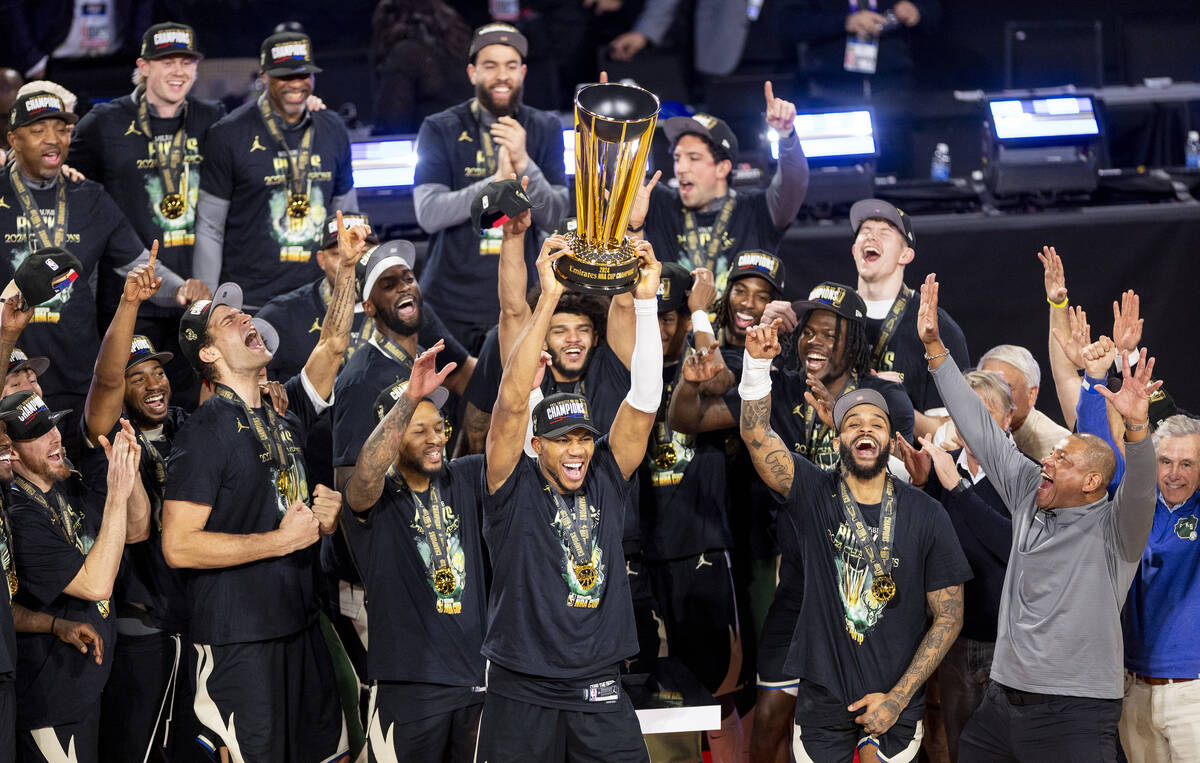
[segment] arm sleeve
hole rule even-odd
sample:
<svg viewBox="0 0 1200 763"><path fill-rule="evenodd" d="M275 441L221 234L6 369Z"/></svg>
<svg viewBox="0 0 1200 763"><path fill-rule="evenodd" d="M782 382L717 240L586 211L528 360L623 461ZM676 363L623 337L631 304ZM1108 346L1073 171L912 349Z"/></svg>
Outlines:
<svg viewBox="0 0 1200 763"><path fill-rule="evenodd" d="M453 192L455 168L451 166L451 154L434 122L427 120L421 126L417 139L418 160L414 180L414 205L417 222L425 232L431 234L467 221L470 216L470 204L492 178L484 178L464 188Z"/></svg>
<svg viewBox="0 0 1200 763"><path fill-rule="evenodd" d="M334 176L333 194L335 201L354 192L354 185L351 148L348 134L339 117L335 117L334 127L340 136L340 149ZM356 200L354 200L355 206L352 208L344 206L336 206L335 209L340 209L344 211L358 211Z"/></svg>
<svg viewBox="0 0 1200 763"><path fill-rule="evenodd" d="M794 130L791 134L779 142L779 160L776 170L766 191L766 199L773 223L780 228L787 227L796 218L805 197L809 181L809 168L797 135Z"/></svg>
<svg viewBox="0 0 1200 763"><path fill-rule="evenodd" d="M1156 495L1157 477L1155 452L1152 438L1148 436L1139 442L1126 442L1126 469L1123 479L1116 492L1112 514L1113 530L1117 551L1126 562L1134 562L1140 559L1146 545L1152 525L1157 499Z"/></svg>
<svg viewBox="0 0 1200 763"><path fill-rule="evenodd" d="M1030 511L1031 507L1016 505L1022 496L1036 488L1041 468L1028 460L1000 430L992 419L981 400L965 380L953 357L948 357L931 372L940 395L956 426L1013 514Z"/></svg>
<svg viewBox="0 0 1200 763"><path fill-rule="evenodd" d="M150 300L153 304L165 307L178 307L174 295L179 288L185 280L159 260L155 267L155 275L162 278L162 284L159 290ZM114 268L114 272L119 276L124 279L133 268L149 262L149 252L143 249L140 255L133 260L125 264Z"/></svg>
<svg viewBox="0 0 1200 763"><path fill-rule="evenodd" d="M344 212L359 212L359 207L355 188L351 188L343 194L335 196L332 200L332 209L340 210Z"/></svg>
<svg viewBox="0 0 1200 763"><path fill-rule="evenodd" d="M1076 432L1094 435L1104 440L1113 451L1116 458L1116 468L1113 479L1110 483L1109 490L1114 490L1121 480L1125 469L1125 461L1113 437L1107 415L1107 404L1103 396L1095 390L1095 386L1104 384L1106 380L1098 380L1085 376L1081 383L1081 392L1076 405Z"/></svg>
<svg viewBox="0 0 1200 763"><path fill-rule="evenodd" d="M633 30L640 33L656 45L661 45L674 20L678 0L648 0L636 21Z"/></svg>
<svg viewBox="0 0 1200 763"><path fill-rule="evenodd" d="M212 291L218 287L222 267L225 226L230 206L230 201L201 190L198 198L196 216L196 237L193 252L193 277L205 283Z"/></svg>

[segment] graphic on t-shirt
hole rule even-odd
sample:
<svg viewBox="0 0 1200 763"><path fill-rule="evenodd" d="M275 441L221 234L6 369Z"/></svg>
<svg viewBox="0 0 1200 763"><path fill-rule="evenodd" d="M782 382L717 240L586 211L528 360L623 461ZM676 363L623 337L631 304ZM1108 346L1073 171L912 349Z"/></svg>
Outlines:
<svg viewBox="0 0 1200 763"><path fill-rule="evenodd" d="M736 239L726 230L720 234L721 238L718 254L708 262L693 262L692 258L687 249L685 234L681 233L677 236L678 248L677 262L690 271L699 267L708 267L713 273L718 294L724 293L732 260L730 253L735 252ZM712 239L713 226L696 226L699 246L703 250L707 250Z"/></svg>
<svg viewBox="0 0 1200 763"><path fill-rule="evenodd" d="M600 603L607 579L606 567L602 560L602 552L593 534L590 559L584 562L572 558L563 524L570 524L563 508L558 511L552 524L559 537L562 554L562 577L568 586L569 592L567 603L569 607L584 608L596 608ZM588 503L589 520L594 528L599 528L600 517L598 508Z"/></svg>
<svg viewBox="0 0 1200 763"><path fill-rule="evenodd" d="M651 442L646 456L650 471L653 487L662 487L678 485L682 481L684 473L694 456L695 437L672 431L670 439L665 442Z"/></svg>
<svg viewBox="0 0 1200 763"><path fill-rule="evenodd" d="M843 606L844 621L848 634L858 643L862 643L865 637L875 626L883 616L887 603L876 598L872 592L874 576L869 562L862 552L851 527L843 521L839 525L836 533L829 533L834 553L838 590ZM878 543L878 528L867 526L873 542ZM900 561L893 551L892 569L899 567Z"/></svg>
<svg viewBox="0 0 1200 763"><path fill-rule="evenodd" d="M327 213L324 193L317 181L331 179L331 173L321 171L321 156L315 153L310 156L309 184L307 193L308 213L306 217L295 217L290 214L289 201L290 192L287 182L289 167L287 153L279 152L274 160L275 176L267 180L271 186L269 208L272 238L279 244L279 261L293 263L309 262L323 235L323 226ZM273 184L278 179L278 185Z"/></svg>
<svg viewBox="0 0 1200 763"><path fill-rule="evenodd" d="M1179 518L1175 525L1174 531L1178 538L1190 541L1197 540L1197 516L1186 516Z"/></svg>
<svg viewBox="0 0 1200 763"><path fill-rule="evenodd" d="M184 213L173 220L162 213L162 203L165 195L161 174L157 171L146 172L144 186L149 201L151 217L155 226L162 230L160 245L164 247L194 245L195 212L201 180L199 148L197 138L188 138L185 143L184 160L186 169L181 171L180 186L186 178L187 190L187 199ZM153 148L147 144L149 155L149 168L155 168ZM155 140L169 144L173 136L169 135L158 135Z"/></svg>
<svg viewBox="0 0 1200 763"><path fill-rule="evenodd" d="M462 598L466 582L465 563L465 556L460 537L460 519L449 505L442 504L443 514L442 520L445 528L447 554L452 577L436 571L433 551L422 526L419 510L415 510L412 522L413 538L426 569L428 582L437 597L436 612L446 614L460 614L462 610Z"/></svg>
<svg viewBox="0 0 1200 763"><path fill-rule="evenodd" d="M283 428L281 432L287 454L288 468L282 471L272 465L270 472L271 485L276 495L278 516L281 520L286 513L291 501L299 500L307 504L310 503L310 494L303 459L299 457L301 450L295 444L290 430Z"/></svg>

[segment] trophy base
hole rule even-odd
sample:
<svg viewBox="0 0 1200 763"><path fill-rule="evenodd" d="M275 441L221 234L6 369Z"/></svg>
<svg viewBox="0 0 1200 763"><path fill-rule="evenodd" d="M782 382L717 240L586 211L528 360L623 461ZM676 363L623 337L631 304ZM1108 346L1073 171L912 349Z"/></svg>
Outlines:
<svg viewBox="0 0 1200 763"><path fill-rule="evenodd" d="M553 269L558 281L572 290L590 293L612 295L632 291L638 280L640 262L628 238L616 247L606 246L580 238L577 234L571 233L565 237L573 255L565 255L554 262Z"/></svg>

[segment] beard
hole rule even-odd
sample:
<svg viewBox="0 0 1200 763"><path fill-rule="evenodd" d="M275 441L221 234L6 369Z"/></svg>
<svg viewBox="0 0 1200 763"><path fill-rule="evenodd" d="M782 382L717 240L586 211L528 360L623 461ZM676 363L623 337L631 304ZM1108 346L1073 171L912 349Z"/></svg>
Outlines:
<svg viewBox="0 0 1200 763"><path fill-rule="evenodd" d="M851 475L860 480L870 480L876 477L886 469L889 459L890 449L887 447L888 443L882 443L879 447L879 453L873 462L865 466L858 465L854 457L854 449L845 443L839 441L839 451L841 463Z"/></svg>
<svg viewBox="0 0 1200 763"><path fill-rule="evenodd" d="M425 464L421 453L417 453L415 457L410 456L406 454L402 454L400 458L402 465L407 469L418 472L433 481L445 471L445 457L440 461L438 466L431 468Z"/></svg>
<svg viewBox="0 0 1200 763"><path fill-rule="evenodd" d="M595 347L588 349L584 354L583 361L577 370L569 369L563 362L563 352L556 353L551 352L551 368L561 377L563 381L575 381L581 378L586 372Z"/></svg>
<svg viewBox="0 0 1200 763"><path fill-rule="evenodd" d="M483 107L495 117L508 116L514 116L521 103L522 87L518 85L512 86L508 102L502 106L496 103L487 89L481 85L476 85L476 98Z"/></svg>
<svg viewBox="0 0 1200 763"><path fill-rule="evenodd" d="M376 306L376 316L391 331L402 336L412 336L419 331L422 318L421 312L422 300L418 297L414 297L414 303L417 309L414 318L411 323L399 318L394 309L382 309Z"/></svg>

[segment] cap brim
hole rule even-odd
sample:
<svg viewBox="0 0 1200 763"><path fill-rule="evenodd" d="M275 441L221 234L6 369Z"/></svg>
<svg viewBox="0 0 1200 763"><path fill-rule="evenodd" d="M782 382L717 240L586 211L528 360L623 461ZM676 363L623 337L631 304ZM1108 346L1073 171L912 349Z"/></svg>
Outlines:
<svg viewBox="0 0 1200 763"><path fill-rule="evenodd" d="M898 210L893 204L876 199L867 199L856 202L851 208L849 218L852 229L856 234L864 221L873 218L885 219L896 228L907 241L910 236Z"/></svg>
<svg viewBox="0 0 1200 763"><path fill-rule="evenodd" d="M801 327L806 319L808 314L815 310L823 310L828 311L852 321L863 322L866 317L857 317L841 308L835 307L827 303L815 300L798 300L792 303L792 307L797 317L797 328Z"/></svg>
<svg viewBox="0 0 1200 763"><path fill-rule="evenodd" d="M711 132L698 121L690 117L679 116L667 119L663 124L663 130L670 144L675 144L680 136L687 134L698 134L715 143Z"/></svg>
<svg viewBox="0 0 1200 763"><path fill-rule="evenodd" d="M424 397L434 404L437 409L442 410L449 398L449 391L445 388L439 385L435 390Z"/></svg>
<svg viewBox="0 0 1200 763"><path fill-rule="evenodd" d="M283 77L298 74L311 74L322 73L322 69L312 64L307 64L296 67L274 67L266 68L262 71L269 76L278 77Z"/></svg>
<svg viewBox="0 0 1200 763"><path fill-rule="evenodd" d="M152 360L158 360L160 364L165 366L174 356L170 351L163 351L150 354L136 359L132 362L127 364L126 369L127 371L132 368L145 362Z"/></svg>
<svg viewBox="0 0 1200 763"><path fill-rule="evenodd" d="M744 278L753 277L758 277L768 282L777 293L782 291L782 287L774 277L757 270L747 270L741 272L731 271L727 278L727 284Z"/></svg>
<svg viewBox="0 0 1200 763"><path fill-rule="evenodd" d="M18 363L7 371L8 375L27 368L33 371L38 376L42 376L48 369L51 363L47 357L32 357Z"/></svg>
<svg viewBox="0 0 1200 763"><path fill-rule="evenodd" d="M60 112L56 112L39 116L22 124L22 126L28 126L47 119L58 119L64 121L69 124L76 124L79 120L79 116L69 111L64 111Z"/></svg>
<svg viewBox="0 0 1200 763"><path fill-rule="evenodd" d="M144 60L155 60L175 55L184 55L198 60L204 58L204 55L198 51L190 50L177 49L175 50L163 51L139 56Z"/></svg>
<svg viewBox="0 0 1200 763"><path fill-rule="evenodd" d="M535 435L541 438L555 438L573 431L577 429L584 429L599 437L602 433L590 423L568 423Z"/></svg>

